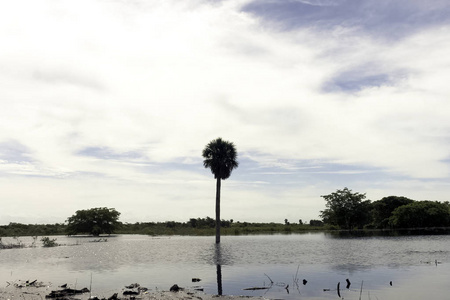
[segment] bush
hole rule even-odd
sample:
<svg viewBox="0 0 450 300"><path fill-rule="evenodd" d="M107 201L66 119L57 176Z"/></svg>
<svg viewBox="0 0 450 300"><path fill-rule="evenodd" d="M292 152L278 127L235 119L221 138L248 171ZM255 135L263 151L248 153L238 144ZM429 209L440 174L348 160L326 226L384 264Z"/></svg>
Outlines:
<svg viewBox="0 0 450 300"><path fill-rule="evenodd" d="M56 241L58 239L51 239L48 237L43 237L41 240L43 244L43 247L55 247L59 245Z"/></svg>
<svg viewBox="0 0 450 300"><path fill-rule="evenodd" d="M324 225L325 224L321 221L319 220L310 220L309 225L312 226L320 227Z"/></svg>

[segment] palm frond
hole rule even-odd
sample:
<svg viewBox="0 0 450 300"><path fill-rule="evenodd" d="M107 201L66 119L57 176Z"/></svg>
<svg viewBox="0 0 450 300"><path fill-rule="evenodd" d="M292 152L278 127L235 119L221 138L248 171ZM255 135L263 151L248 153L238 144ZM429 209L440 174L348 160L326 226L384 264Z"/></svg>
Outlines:
<svg viewBox="0 0 450 300"><path fill-rule="evenodd" d="M210 168L212 173L215 178L225 179L229 178L233 170L233 169L237 168L239 164L237 160L237 153L234 143L226 141L219 137L219 138L213 140L207 144L202 153L202 155L204 158L203 164L205 168Z"/></svg>

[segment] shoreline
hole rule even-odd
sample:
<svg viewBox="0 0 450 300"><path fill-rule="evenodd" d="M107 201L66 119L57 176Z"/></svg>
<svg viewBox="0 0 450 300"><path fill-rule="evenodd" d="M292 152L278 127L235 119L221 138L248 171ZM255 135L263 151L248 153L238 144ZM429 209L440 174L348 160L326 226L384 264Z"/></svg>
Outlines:
<svg viewBox="0 0 450 300"><path fill-rule="evenodd" d="M10 300L19 299L33 300L52 299L62 299L66 300L71 299L78 300L101 299L130 299L153 300L187 300L191 299L198 300L209 300L218 299L229 300L250 299L261 300L266 298L256 296L222 295L206 294L200 291L192 291L194 290L180 288L180 291L158 290L160 289L141 291L140 293L131 295L124 295L123 292L128 289L123 287L115 289L107 293L94 293L88 292L80 293L58 297L48 297L52 292L65 290L63 288L50 285L43 285L33 286L34 285L19 287L20 286L9 285L5 287L0 287L0 299Z"/></svg>

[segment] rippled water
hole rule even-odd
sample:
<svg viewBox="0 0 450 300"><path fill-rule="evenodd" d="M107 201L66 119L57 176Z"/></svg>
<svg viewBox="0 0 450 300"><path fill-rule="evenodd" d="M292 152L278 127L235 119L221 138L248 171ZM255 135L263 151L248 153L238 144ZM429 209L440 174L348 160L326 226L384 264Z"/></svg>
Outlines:
<svg viewBox="0 0 450 300"><path fill-rule="evenodd" d="M307 234L240 236L224 236L220 245L215 245L213 237L153 237L141 235L124 235L108 237L106 242L93 242L93 237L55 237L63 246L48 248L36 247L0 250L0 284L21 280L37 280L51 283L55 286L66 283L78 288L89 287L92 275L92 289L94 293L107 295L117 291L119 287L136 282L151 289L167 289L174 283L184 287L200 286L208 293L217 294L221 288L223 294L263 296L270 298L295 299L301 298L316 299L337 299L337 283L340 282L340 296L348 299L369 299L423 299L428 296L434 299L450 299L450 235L435 235L380 237L340 237L323 233L309 233ZM253 287L271 286L271 289L250 291L243 289ZM31 245L32 238L19 238L23 244ZM3 238L3 243L18 243L14 239ZM193 283L191 278L201 278L200 283ZM346 288L346 278L351 282L350 289ZM308 280L304 286L302 279Z"/></svg>

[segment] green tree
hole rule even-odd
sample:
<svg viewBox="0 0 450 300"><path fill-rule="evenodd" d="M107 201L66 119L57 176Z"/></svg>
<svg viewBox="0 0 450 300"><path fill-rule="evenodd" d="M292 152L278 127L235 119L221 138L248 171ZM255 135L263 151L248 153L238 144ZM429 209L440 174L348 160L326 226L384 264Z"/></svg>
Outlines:
<svg viewBox="0 0 450 300"><path fill-rule="evenodd" d="M232 170L238 167L237 154L236 148L232 142L225 141L218 137L217 139L213 140L207 144L202 153L204 159L203 164L205 168L210 168L210 169L216 180L216 205L215 209L216 215L216 220L215 224L216 228L216 243L220 243L220 200L221 180L224 180L230 177Z"/></svg>
<svg viewBox="0 0 450 300"><path fill-rule="evenodd" d="M116 228L120 225L119 219L120 213L113 208L101 207L103 208L95 208L84 210L79 210L72 216L67 219L68 224L66 229L68 235L74 235L80 233L85 233L97 236L101 234L109 234L113 233Z"/></svg>
<svg viewBox="0 0 450 300"><path fill-rule="evenodd" d="M443 203L435 201L414 201L412 203L398 207L393 212L389 220L391 225L396 228L413 228L436 227L444 227L450 225L450 214L449 205L448 201Z"/></svg>
<svg viewBox="0 0 450 300"><path fill-rule="evenodd" d="M398 207L412 203L414 200L401 196L388 196L376 201L372 202L372 208L371 212L372 220L373 225L377 228L385 228L389 227L389 219L391 216L393 211Z"/></svg>
<svg viewBox="0 0 450 300"><path fill-rule="evenodd" d="M361 228L368 222L369 214L370 200L363 201L365 198L365 194L354 193L346 187L342 190L338 190L335 192L328 195L322 195L322 196L326 202L326 209L320 213L324 223L333 225L337 225L344 229L352 229L356 227Z"/></svg>

